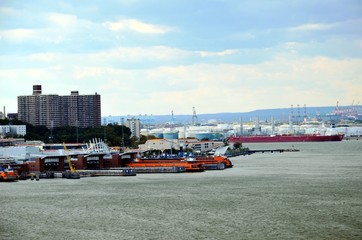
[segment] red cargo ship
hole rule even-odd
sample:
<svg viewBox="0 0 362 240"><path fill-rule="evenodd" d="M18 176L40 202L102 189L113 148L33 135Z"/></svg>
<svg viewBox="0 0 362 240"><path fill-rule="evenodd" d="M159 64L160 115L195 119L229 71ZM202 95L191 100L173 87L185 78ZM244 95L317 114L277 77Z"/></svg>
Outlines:
<svg viewBox="0 0 362 240"><path fill-rule="evenodd" d="M344 138L344 134L339 134L335 135L266 135L244 136L233 136L228 138L228 142L235 143L253 143L274 142L314 142L335 141L340 141Z"/></svg>

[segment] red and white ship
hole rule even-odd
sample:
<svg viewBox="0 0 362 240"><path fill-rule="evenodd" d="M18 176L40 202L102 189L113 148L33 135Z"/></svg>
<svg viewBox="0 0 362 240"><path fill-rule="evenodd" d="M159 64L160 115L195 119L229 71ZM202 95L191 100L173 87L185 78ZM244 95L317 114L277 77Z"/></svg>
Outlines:
<svg viewBox="0 0 362 240"><path fill-rule="evenodd" d="M253 143L274 142L315 142L336 141L340 141L344 138L344 134L337 134L333 135L265 135L243 136L232 136L228 138L228 142L235 143Z"/></svg>

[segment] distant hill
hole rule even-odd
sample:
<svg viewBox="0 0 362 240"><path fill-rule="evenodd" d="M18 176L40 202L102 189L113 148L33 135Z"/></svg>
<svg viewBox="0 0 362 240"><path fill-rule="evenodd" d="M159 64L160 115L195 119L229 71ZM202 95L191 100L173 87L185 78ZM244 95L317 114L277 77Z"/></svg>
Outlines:
<svg viewBox="0 0 362 240"><path fill-rule="evenodd" d="M272 117L277 121L287 122L291 112L291 108L280 108L276 109L266 109L256 110L249 112L223 113L197 114L198 122L202 124L214 120L218 122L223 122L227 123L234 122L239 122L241 116L244 122L255 121L258 117L260 121L271 121ZM192 121L192 115L190 114L188 115L174 115L173 121L171 115L153 115L152 117L138 116L134 116L136 118L140 118L143 123L148 124L152 124L169 123L173 122L176 124L190 124ZM319 111L320 116L325 117L326 114L331 112L336 108L331 106L326 107L306 107L306 114L309 118L315 118ZM107 123L120 123L122 118L126 119L133 116L104 116L102 119L102 124ZM300 118L303 119L304 114L304 107L299 109ZM298 115L297 109L294 107L294 116Z"/></svg>

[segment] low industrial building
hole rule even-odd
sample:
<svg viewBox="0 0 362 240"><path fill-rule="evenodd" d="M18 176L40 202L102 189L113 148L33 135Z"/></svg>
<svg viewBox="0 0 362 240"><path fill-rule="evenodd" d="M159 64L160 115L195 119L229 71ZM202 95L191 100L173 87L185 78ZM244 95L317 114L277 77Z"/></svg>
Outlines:
<svg viewBox="0 0 362 240"><path fill-rule="evenodd" d="M10 146L14 146L23 144L25 143L25 139L23 138L7 138L1 139L0 137L0 147ZM0 155L1 157L1 153Z"/></svg>
<svg viewBox="0 0 362 240"><path fill-rule="evenodd" d="M97 145L89 146L88 144L86 149L73 148L75 144L67 144L67 151L63 148L57 148L63 144L42 145L34 146L24 144L16 146L10 146L0 147L0 165L9 164L21 174L23 172L63 172L69 170L69 166L68 157L69 157L73 166L78 170L85 170L108 169L123 167L138 155L138 152L130 152L126 154L121 154L118 152L111 153L107 146L102 142L97 142Z"/></svg>
<svg viewBox="0 0 362 240"><path fill-rule="evenodd" d="M224 145L224 143L220 141L210 141L212 140L199 141L198 139L190 138L184 138L180 139L155 139L147 140L146 144L139 145L139 149L144 151L159 150L162 152L165 150L170 149L174 149L180 151L184 151L191 150L198 153L202 152L206 152Z"/></svg>

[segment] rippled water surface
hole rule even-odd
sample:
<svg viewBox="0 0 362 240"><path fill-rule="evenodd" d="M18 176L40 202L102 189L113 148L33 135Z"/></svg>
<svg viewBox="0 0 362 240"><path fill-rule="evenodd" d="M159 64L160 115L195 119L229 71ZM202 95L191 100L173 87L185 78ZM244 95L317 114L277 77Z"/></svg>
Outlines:
<svg viewBox="0 0 362 240"><path fill-rule="evenodd" d="M262 153L233 158L234 168L221 171L209 171L201 173L161 174L139 174L134 177L109 177L83 178L79 180L57 179L34 181L29 180L12 183L0 183L0 202L1 206L0 239L362 239L362 141L341 141L343 142L250 144L244 145L254 149L296 148L301 152L269 153Z"/></svg>

